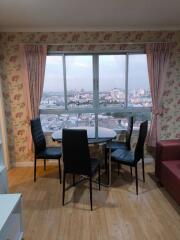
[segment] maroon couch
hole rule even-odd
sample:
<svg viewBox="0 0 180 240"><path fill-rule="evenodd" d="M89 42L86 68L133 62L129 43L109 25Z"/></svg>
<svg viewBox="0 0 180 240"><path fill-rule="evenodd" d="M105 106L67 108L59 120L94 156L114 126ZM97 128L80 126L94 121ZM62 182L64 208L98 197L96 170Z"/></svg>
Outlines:
<svg viewBox="0 0 180 240"><path fill-rule="evenodd" d="M166 189L173 197L177 202L179 205L180 203L180 140L162 140L157 143L157 151L155 165L155 174L162 184Z"/></svg>

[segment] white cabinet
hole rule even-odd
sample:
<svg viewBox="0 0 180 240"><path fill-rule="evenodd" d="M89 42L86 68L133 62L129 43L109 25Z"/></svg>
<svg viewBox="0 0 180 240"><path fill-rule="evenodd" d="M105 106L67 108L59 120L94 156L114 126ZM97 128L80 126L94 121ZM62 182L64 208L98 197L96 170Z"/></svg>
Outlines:
<svg viewBox="0 0 180 240"><path fill-rule="evenodd" d="M8 186L7 175L6 166L5 168L3 157L4 157L3 150L3 146L1 140L0 141L0 194L3 193L7 193L8 191Z"/></svg>
<svg viewBox="0 0 180 240"><path fill-rule="evenodd" d="M6 129L5 117L4 110L2 92L1 81L1 77L0 80L0 193L7 193L8 191L7 175L6 170L9 166L8 148L7 138Z"/></svg>
<svg viewBox="0 0 180 240"><path fill-rule="evenodd" d="M3 240L21 240L23 236L22 214L21 205L21 194L0 194L0 239Z"/></svg>
<svg viewBox="0 0 180 240"><path fill-rule="evenodd" d="M7 174L5 166L0 166L0 194L4 193L8 193L8 189L7 178Z"/></svg>

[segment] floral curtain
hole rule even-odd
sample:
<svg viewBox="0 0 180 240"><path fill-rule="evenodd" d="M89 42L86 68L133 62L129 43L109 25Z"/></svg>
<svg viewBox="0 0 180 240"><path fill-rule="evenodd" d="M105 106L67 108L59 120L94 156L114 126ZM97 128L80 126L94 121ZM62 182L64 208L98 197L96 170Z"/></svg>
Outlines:
<svg viewBox="0 0 180 240"><path fill-rule="evenodd" d="M147 44L146 47L147 59L149 78L150 84L150 88L152 100L152 117L151 124L148 136L148 146L155 147L158 140L159 140L160 136L160 117L163 113L163 104L162 100L163 96L164 86L166 79L167 70L169 57L170 53L170 44L168 43L154 43L150 44Z"/></svg>
<svg viewBox="0 0 180 240"><path fill-rule="evenodd" d="M47 46L45 45L24 45L22 46L21 47L21 51L23 64L24 82L23 80L24 86L24 91L26 102L27 110L28 122L28 126L30 121L33 118L38 117L39 113L39 107L42 95L44 82L45 67L46 61L47 50ZM29 127L29 147L31 148L32 145L32 141L30 129Z"/></svg>

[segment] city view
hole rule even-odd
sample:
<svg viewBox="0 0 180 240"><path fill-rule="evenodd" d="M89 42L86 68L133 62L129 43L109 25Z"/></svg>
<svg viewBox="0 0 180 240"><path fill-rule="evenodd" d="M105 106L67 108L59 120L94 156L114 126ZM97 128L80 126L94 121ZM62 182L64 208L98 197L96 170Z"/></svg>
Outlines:
<svg viewBox="0 0 180 240"><path fill-rule="evenodd" d="M125 108L126 106L130 108L136 107L141 108L151 107L151 98L148 79L146 58L145 54L139 54L130 56L129 57L127 104L126 102L125 75L125 55L99 55L99 83L94 82L95 86L99 85L99 90L96 90L96 93L93 92L93 70L92 57L91 55L69 56L66 57L66 79L65 83L64 80L62 56L47 56L45 78L43 94L41 101L40 109L45 111L41 115L41 119L43 130L52 132L65 127L90 126L95 126L95 116L94 111L98 112L98 126L110 128L117 130L124 129L127 127L127 121L128 113L121 112L121 109ZM150 113L138 113L132 113L135 117L135 127L139 125L140 122L143 118L148 119L150 118ZM63 112L60 114L46 114L45 109L58 109ZM70 111L77 109L77 113L65 113L65 98L67 102L67 109ZM115 112L103 111L101 110L106 108L111 109L116 109ZM63 90L66 85L66 91Z"/></svg>
<svg viewBox="0 0 180 240"><path fill-rule="evenodd" d="M68 108L82 108L93 107L93 93L91 92L86 91L82 89L80 92L75 90L73 92L73 90L67 94L68 104ZM125 93L123 90L117 89L112 89L111 91L107 92L100 92L99 95L99 105L105 107L113 107L117 105L119 107L125 107ZM151 99L150 92L146 90L142 89L137 89L139 90L134 90L128 94L128 107L151 107ZM64 95L63 93L49 92L45 92L43 95L40 108L43 109L64 109L65 106Z"/></svg>
<svg viewBox="0 0 180 240"><path fill-rule="evenodd" d="M95 117L94 113L78 113L76 114L42 114L41 117L42 124L44 131L54 131L66 127L89 126L95 126ZM89 92L83 90L79 92L75 91L71 91L67 96L68 102L68 109L81 108L79 109L93 108L93 94ZM99 113L98 116L98 125L102 127L106 127L116 129L121 129L127 127L127 118L126 114L118 113ZM113 89L109 92L103 92L99 93L99 107L125 107L125 93L121 90ZM150 92L146 90L142 89L138 89L133 91L129 93L128 98L128 107L151 107L151 101ZM41 105L40 109L64 109L65 105L64 98L64 94L49 92L43 94ZM138 126L141 119L137 119L136 124ZM149 116L146 117L149 118Z"/></svg>

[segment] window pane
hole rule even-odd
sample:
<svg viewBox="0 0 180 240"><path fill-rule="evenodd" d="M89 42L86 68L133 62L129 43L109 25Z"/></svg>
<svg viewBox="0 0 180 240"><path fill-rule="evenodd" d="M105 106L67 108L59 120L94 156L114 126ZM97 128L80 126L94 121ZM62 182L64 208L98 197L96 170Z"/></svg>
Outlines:
<svg viewBox="0 0 180 240"><path fill-rule="evenodd" d="M41 122L43 130L43 131L47 132L51 132L59 130L63 128L78 127L85 127L83 126L90 127L94 127L95 125L95 117L94 113L75 113L73 114L41 114Z"/></svg>
<svg viewBox="0 0 180 240"><path fill-rule="evenodd" d="M146 54L131 54L133 55L129 55L129 60L128 79L128 107L151 107L152 105L150 93L149 83L148 74L147 63Z"/></svg>
<svg viewBox="0 0 180 240"><path fill-rule="evenodd" d="M62 122L59 118L58 114L40 114L42 129L43 127L43 131L48 132L52 132L58 130L62 128Z"/></svg>
<svg viewBox="0 0 180 240"><path fill-rule="evenodd" d="M77 126L80 127L86 126L87 127L94 127L95 125L95 114L93 113L80 113L82 114L78 114L78 122Z"/></svg>
<svg viewBox="0 0 180 240"><path fill-rule="evenodd" d="M128 118L129 116L133 116L133 123L134 121L133 128L134 130L138 130L141 122L145 121L147 119L150 124L151 116L151 112L108 112L104 113L100 113L98 116L98 126L100 127L104 127L116 130L117 132L124 129L124 130L127 129L128 123Z"/></svg>
<svg viewBox="0 0 180 240"><path fill-rule="evenodd" d="M102 113L98 115L98 125L99 127L103 127L113 129L117 131L117 132L124 129L124 131L127 127L128 121L128 113L116 112L117 113L108 112L106 113Z"/></svg>
<svg viewBox="0 0 180 240"><path fill-rule="evenodd" d="M40 109L48 109L46 108L52 109L56 109L58 108L63 109L65 105L64 102L64 92L63 73L63 67L62 56L47 56L46 61L45 77L44 82L43 93L40 106Z"/></svg>
<svg viewBox="0 0 180 240"><path fill-rule="evenodd" d="M136 113L132 113L132 115L134 118L134 124L133 128L134 130L138 130L140 126L140 123L146 120L148 120L149 125L150 124L151 118L151 112L134 112Z"/></svg>
<svg viewBox="0 0 180 240"><path fill-rule="evenodd" d="M66 69L67 89L67 99L68 107L85 108L94 106L93 105L93 71L92 56L88 55L83 55L85 56L80 55L82 56L66 56Z"/></svg>
<svg viewBox="0 0 180 240"><path fill-rule="evenodd" d="M111 106L115 106L124 107L125 105L125 55L99 55L99 105L102 106L106 106L110 107Z"/></svg>

